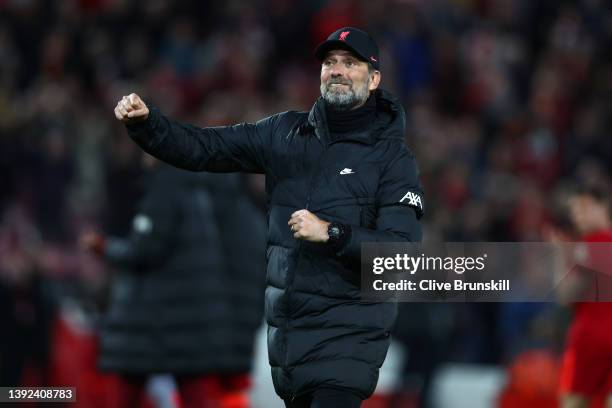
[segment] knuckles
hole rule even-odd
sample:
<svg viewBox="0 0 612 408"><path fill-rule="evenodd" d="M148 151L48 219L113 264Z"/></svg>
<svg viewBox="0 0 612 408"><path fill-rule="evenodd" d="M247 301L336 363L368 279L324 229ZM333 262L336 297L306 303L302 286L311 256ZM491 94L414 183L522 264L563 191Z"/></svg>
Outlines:
<svg viewBox="0 0 612 408"><path fill-rule="evenodd" d="M117 119L124 121L128 119L128 113L137 110L142 110L142 114L137 116L143 116L148 113L148 109L144 103L139 96L135 93L130 93L132 94L122 96L122 98L118 101L116 106L114 110Z"/></svg>

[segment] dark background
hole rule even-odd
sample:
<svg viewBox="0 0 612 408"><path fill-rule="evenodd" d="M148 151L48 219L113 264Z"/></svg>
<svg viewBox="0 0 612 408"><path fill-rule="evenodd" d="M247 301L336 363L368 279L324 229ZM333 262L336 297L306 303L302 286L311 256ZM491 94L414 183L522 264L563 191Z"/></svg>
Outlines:
<svg viewBox="0 0 612 408"><path fill-rule="evenodd" d="M113 108L120 97L134 91L168 115L200 125L216 125L255 120L279 111L310 108L319 91L318 64L311 54L316 44L337 28L351 24L368 30L381 46L382 87L394 92L403 101L408 119L407 141L417 156L424 184L427 213L423 220L425 236L447 241L541 241L546 224L564 225L558 198L568 181L610 186L612 98L612 11L605 0L411 0L247 1L0 0L0 365L3 385L52 383L49 365L76 365L77 356L60 356L54 346L57 317L63 313L83 332L94 337L97 317L104 308L109 272L97 260L77 249L77 236L88 227L120 236L127 232L141 188L140 152L114 117ZM553 304L493 304L411 305L403 305L396 338L410 349L402 392L422 394L437 365L450 362L506 367L528 350L542 350L553 368L563 341L566 313ZM250 188L263 211L262 180L245 176L245 188Z"/></svg>

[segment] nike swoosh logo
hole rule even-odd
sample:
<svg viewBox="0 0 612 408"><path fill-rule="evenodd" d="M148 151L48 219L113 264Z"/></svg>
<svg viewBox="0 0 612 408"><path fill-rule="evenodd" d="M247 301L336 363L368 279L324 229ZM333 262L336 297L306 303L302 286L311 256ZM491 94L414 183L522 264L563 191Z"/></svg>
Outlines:
<svg viewBox="0 0 612 408"><path fill-rule="evenodd" d="M346 169L341 170L339 174L342 175L353 174L355 173L352 169L348 168L344 168Z"/></svg>

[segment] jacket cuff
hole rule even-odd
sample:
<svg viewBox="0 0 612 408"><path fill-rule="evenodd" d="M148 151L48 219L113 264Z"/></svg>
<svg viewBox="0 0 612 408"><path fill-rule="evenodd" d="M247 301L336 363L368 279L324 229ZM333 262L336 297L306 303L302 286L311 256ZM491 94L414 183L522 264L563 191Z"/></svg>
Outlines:
<svg viewBox="0 0 612 408"><path fill-rule="evenodd" d="M159 110L154 106L149 106L149 114L146 120L141 121L133 123L124 124L130 136L136 136L148 133L149 131L153 129L158 118L159 114Z"/></svg>

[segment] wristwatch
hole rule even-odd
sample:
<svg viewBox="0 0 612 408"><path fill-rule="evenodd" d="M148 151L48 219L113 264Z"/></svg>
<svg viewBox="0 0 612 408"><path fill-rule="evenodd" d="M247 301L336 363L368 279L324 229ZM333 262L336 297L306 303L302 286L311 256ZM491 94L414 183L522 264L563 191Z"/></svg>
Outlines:
<svg viewBox="0 0 612 408"><path fill-rule="evenodd" d="M328 240L328 244L336 250L342 248L349 236L350 231L350 227L344 224L336 222L331 222L328 226L327 231L329 239Z"/></svg>

